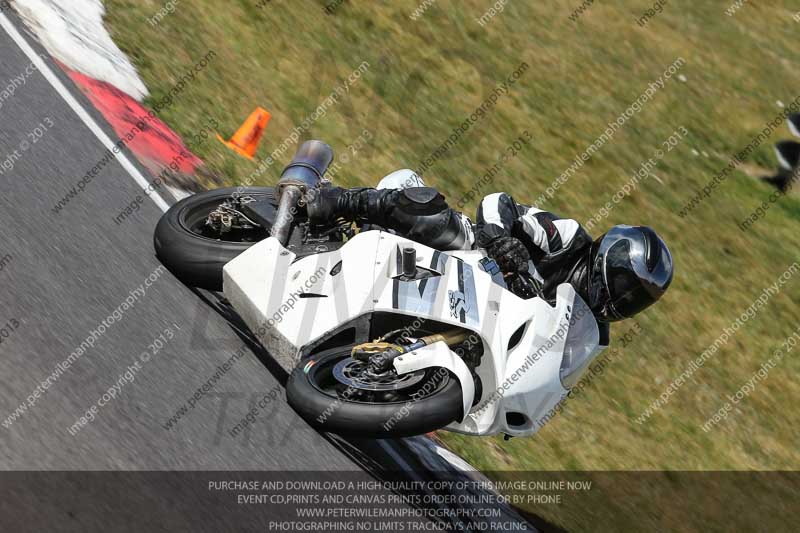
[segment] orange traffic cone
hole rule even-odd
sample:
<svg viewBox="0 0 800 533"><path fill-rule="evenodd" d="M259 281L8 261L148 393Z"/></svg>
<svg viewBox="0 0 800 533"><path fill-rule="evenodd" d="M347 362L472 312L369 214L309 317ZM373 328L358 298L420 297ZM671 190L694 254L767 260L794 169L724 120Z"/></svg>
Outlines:
<svg viewBox="0 0 800 533"><path fill-rule="evenodd" d="M249 159L253 159L263 134L271 117L270 112L258 106L228 142L217 133L218 139L229 148L241 155Z"/></svg>

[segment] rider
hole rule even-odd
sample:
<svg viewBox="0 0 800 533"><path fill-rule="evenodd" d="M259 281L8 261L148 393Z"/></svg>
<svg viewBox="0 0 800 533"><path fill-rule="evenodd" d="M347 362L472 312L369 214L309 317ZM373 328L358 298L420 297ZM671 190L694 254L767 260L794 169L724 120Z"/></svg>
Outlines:
<svg viewBox="0 0 800 533"><path fill-rule="evenodd" d="M657 301L670 285L673 274L672 257L664 241L650 227L617 225L595 240L574 220L561 218L540 209L516 203L508 193L494 193L484 197L478 209L475 228L466 216L450 208L437 190L424 185L420 177L410 169L392 173L382 180L377 189L324 187L306 201L309 218L314 223L330 222L337 218L377 225L439 250L461 250L482 247L510 279L514 274L527 273L539 284L542 296L553 304L558 284L569 282L592 310L598 321L606 323L632 317ZM511 290L522 295L512 283Z"/></svg>

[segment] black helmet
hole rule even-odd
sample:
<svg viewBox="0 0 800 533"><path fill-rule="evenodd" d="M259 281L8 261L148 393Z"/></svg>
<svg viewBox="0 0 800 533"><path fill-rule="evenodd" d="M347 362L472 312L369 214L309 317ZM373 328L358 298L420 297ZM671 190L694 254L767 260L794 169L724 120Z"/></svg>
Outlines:
<svg viewBox="0 0 800 533"><path fill-rule="evenodd" d="M672 281L673 273L673 263L671 255L665 243L650 227L618 225L596 240L591 246L588 282L588 303L598 320L608 322L628 318L640 312L658 300L664 293Z"/></svg>

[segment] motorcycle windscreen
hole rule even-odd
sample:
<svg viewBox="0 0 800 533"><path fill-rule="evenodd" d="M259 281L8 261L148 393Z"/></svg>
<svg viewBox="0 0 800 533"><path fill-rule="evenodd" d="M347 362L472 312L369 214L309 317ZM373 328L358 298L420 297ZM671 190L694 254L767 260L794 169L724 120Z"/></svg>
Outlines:
<svg viewBox="0 0 800 533"><path fill-rule="evenodd" d="M569 320L569 329L566 336L563 356L560 368L560 378L563 388L568 389L573 387L599 351L598 349L600 333L597 321L589 307L578 294L575 294Z"/></svg>

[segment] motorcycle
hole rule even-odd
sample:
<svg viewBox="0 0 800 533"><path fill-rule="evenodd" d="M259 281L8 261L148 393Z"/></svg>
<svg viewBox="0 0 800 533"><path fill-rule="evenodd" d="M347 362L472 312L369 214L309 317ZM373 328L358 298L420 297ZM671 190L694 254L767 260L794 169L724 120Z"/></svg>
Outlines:
<svg viewBox="0 0 800 533"><path fill-rule="evenodd" d="M530 436L540 429L601 349L599 327L589 308L569 283L558 286L555 306L536 296L524 300L508 289L508 283L495 262L481 250L447 251L433 249L381 228L340 221L322 228L309 222L303 206L309 195L330 184L323 177L334 156L331 147L320 141L307 141L301 146L275 187L243 187L214 190L190 196L171 207L158 223L154 237L157 256L181 281L191 286L221 292L266 350L286 368L293 368L286 387L287 402L304 419L319 430L353 436L388 438L416 435L442 429L472 435Z"/></svg>

